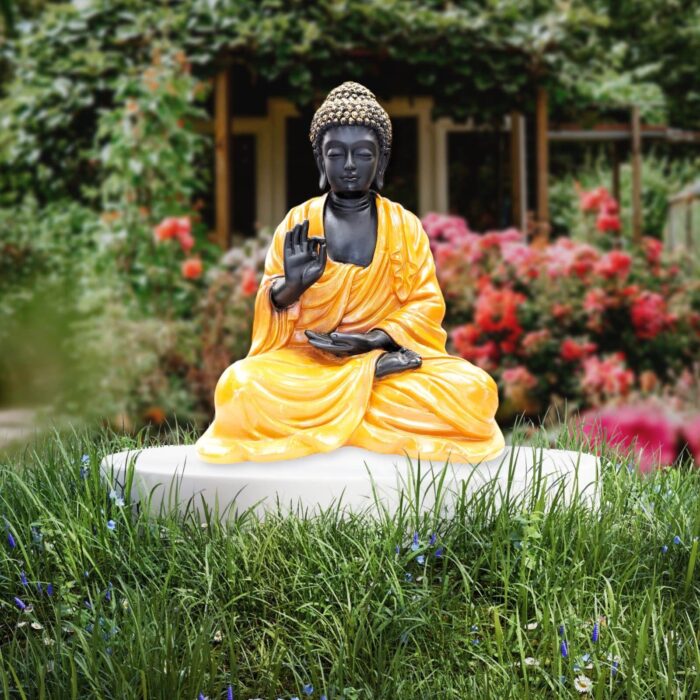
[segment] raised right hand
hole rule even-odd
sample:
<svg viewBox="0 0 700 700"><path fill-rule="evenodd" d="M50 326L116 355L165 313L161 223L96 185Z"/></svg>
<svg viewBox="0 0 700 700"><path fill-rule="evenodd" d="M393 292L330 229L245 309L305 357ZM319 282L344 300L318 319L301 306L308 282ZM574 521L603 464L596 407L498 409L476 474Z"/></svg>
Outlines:
<svg viewBox="0 0 700 700"><path fill-rule="evenodd" d="M306 219L285 234L283 264L284 262L285 285L302 292L315 283L323 274L327 258L325 238L308 238L309 220Z"/></svg>

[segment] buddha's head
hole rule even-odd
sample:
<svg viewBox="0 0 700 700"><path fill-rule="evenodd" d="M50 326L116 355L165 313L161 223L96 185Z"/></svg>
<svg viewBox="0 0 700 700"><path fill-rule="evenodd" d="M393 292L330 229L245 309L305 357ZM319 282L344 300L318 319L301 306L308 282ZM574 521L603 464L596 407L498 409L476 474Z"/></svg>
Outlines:
<svg viewBox="0 0 700 700"><path fill-rule="evenodd" d="M334 193L352 196L366 192L372 187L379 191L383 186L385 173L391 152L392 127L387 113L379 104L371 91L356 82L346 82L332 90L314 116L309 134L320 176L319 187L323 191L328 184Z"/></svg>

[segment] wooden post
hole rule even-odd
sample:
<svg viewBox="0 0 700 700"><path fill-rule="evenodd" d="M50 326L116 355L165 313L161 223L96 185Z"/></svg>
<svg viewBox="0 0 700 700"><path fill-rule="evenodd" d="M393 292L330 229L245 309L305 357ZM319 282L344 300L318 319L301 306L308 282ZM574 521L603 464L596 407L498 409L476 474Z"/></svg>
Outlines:
<svg viewBox="0 0 700 700"><path fill-rule="evenodd" d="M525 233L527 224L526 212L527 208L526 152L525 147L525 122L524 117L520 112L512 111L510 116L511 124L511 178L512 200L512 222L515 227Z"/></svg>
<svg viewBox="0 0 700 700"><path fill-rule="evenodd" d="M633 242L636 244L640 243L642 231L642 205L641 182L641 132L639 106L634 105L631 111L632 151L632 224Z"/></svg>
<svg viewBox="0 0 700 700"><path fill-rule="evenodd" d="M215 82L215 162L216 184L216 241L222 249L228 248L231 231L232 215L232 198L231 185L232 175L231 152L231 119L230 72L226 67L216 75Z"/></svg>
<svg viewBox="0 0 700 700"><path fill-rule="evenodd" d="M618 203L620 203L621 190L620 179L620 153L618 143L613 141L611 142L612 154L612 194Z"/></svg>
<svg viewBox="0 0 700 700"><path fill-rule="evenodd" d="M550 224L549 219L549 207L548 186L549 164L548 121L548 96L546 91L542 86L537 89L536 110L536 140L537 162L537 238L540 244L546 243L549 237Z"/></svg>

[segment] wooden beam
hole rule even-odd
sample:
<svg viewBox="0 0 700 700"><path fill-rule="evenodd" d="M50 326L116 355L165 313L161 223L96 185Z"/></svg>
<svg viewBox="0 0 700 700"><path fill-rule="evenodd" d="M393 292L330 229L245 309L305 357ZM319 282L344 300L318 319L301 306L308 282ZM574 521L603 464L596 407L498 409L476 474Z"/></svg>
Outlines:
<svg viewBox="0 0 700 700"><path fill-rule="evenodd" d="M549 219L549 203L548 186L549 164L548 119L548 96L546 91L542 86L537 89L536 110L536 142L537 164L537 237L541 244L546 243L549 237L550 226Z"/></svg>
<svg viewBox="0 0 700 700"><path fill-rule="evenodd" d="M232 215L232 199L231 126L231 79L229 70L224 68L215 77L215 121L214 125L215 141L216 204L216 241L223 250L228 248L231 233Z"/></svg>
<svg viewBox="0 0 700 700"><path fill-rule="evenodd" d="M514 111L510 114L511 134L511 168L512 210L512 224L522 232L526 232L527 220L526 212L527 208L526 148L525 143L525 119L521 113Z"/></svg>
<svg viewBox="0 0 700 700"><path fill-rule="evenodd" d="M642 227L642 215L641 170L642 165L641 156L641 139L640 114L638 106L633 106L631 112L632 154L632 227L633 241L636 245L641 241Z"/></svg>

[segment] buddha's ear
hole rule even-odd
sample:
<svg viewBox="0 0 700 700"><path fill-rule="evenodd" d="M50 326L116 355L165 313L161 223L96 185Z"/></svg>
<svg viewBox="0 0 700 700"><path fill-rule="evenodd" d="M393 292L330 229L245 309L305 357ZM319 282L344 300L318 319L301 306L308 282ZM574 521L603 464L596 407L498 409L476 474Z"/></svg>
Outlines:
<svg viewBox="0 0 700 700"><path fill-rule="evenodd" d="M326 174L322 155L320 155L315 158L318 170L319 170L319 190L324 191L328 184L327 178Z"/></svg>
<svg viewBox="0 0 700 700"><path fill-rule="evenodd" d="M374 180L377 191L381 190L384 185L384 178L386 169L388 165L389 159L389 152L383 152L380 156L377 171Z"/></svg>

